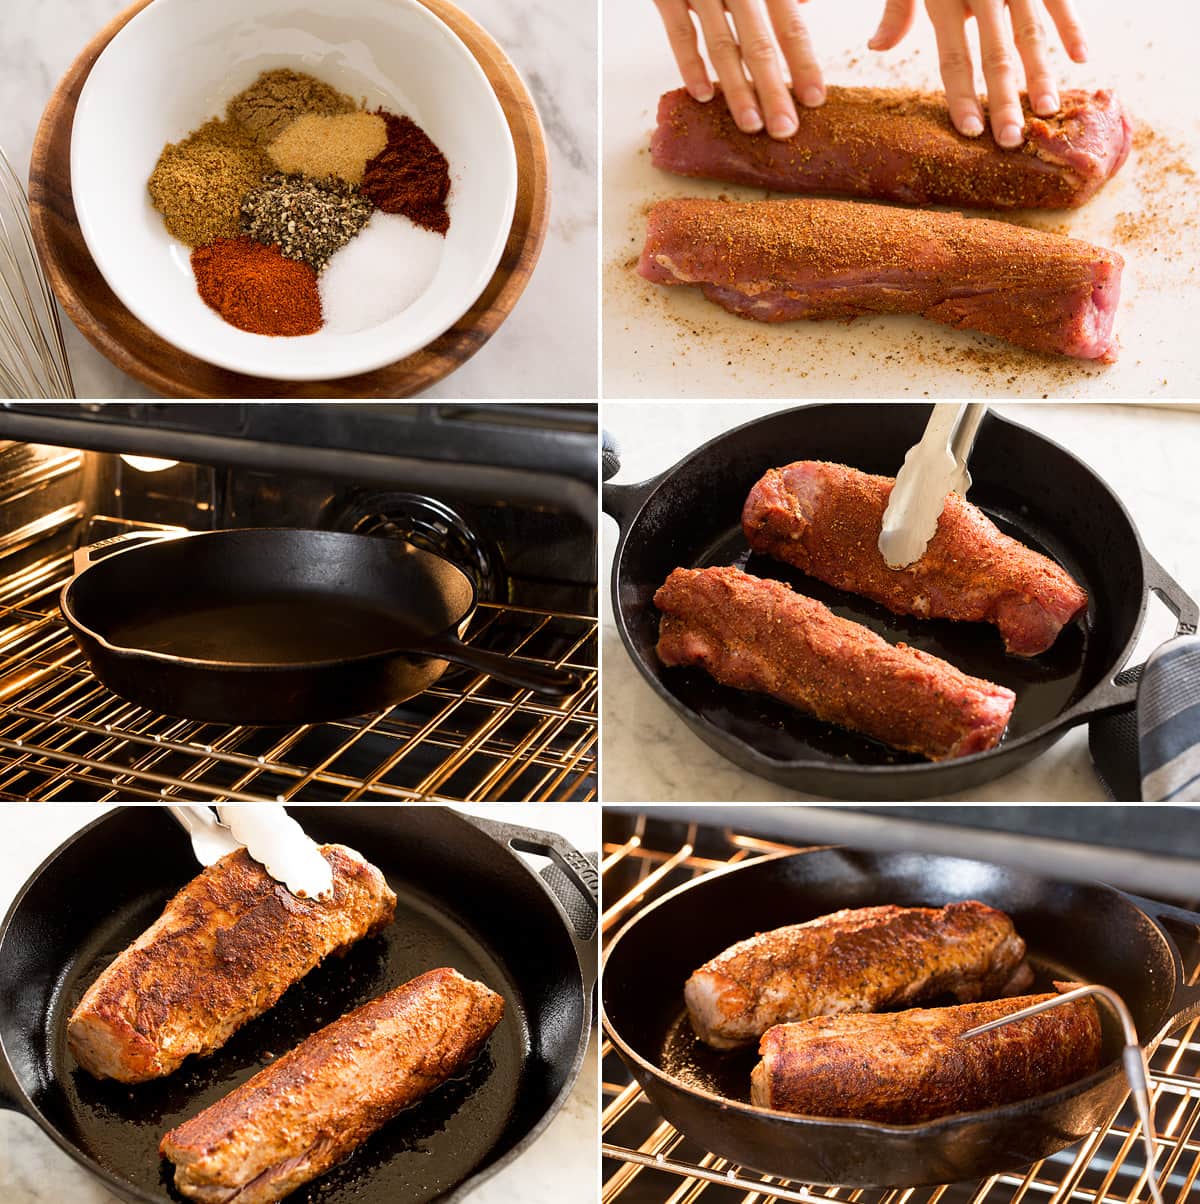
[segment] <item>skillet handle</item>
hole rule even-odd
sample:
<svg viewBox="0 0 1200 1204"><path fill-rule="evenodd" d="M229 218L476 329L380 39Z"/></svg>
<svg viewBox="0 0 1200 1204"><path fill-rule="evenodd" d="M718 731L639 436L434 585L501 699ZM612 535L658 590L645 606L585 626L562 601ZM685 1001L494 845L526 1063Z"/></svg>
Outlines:
<svg viewBox="0 0 1200 1204"><path fill-rule="evenodd" d="M126 548L142 542L158 542L185 538L197 532L183 530L166 530L162 531L131 531L107 538L85 547L77 548L73 554L73 573L76 577L83 571L97 561Z"/></svg>
<svg viewBox="0 0 1200 1204"><path fill-rule="evenodd" d="M611 483L611 479L621 470L620 449L606 430L603 434L602 465L602 476L604 483L601 497L603 510L616 520L621 531L627 530L630 522L662 479L661 475L639 483L628 485Z"/></svg>
<svg viewBox="0 0 1200 1204"><path fill-rule="evenodd" d="M1195 912L1126 892L1131 900L1163 929L1176 955L1181 970L1183 965L1174 936L1163 926L1162 921L1167 920L1195 929L1197 941L1200 941L1200 913ZM1200 1017L1200 983L1193 985L1180 983L1169 1005L1169 1018L1164 1032L1169 1032Z"/></svg>
<svg viewBox="0 0 1200 1204"><path fill-rule="evenodd" d="M598 906L599 878L596 867L565 838L556 833L530 828L472 814L463 814L464 818L499 842L514 850L548 858L566 879L566 883L538 875L564 915L580 964L586 996L590 999L597 973L599 911Z"/></svg>
<svg viewBox="0 0 1200 1204"><path fill-rule="evenodd" d="M511 685L554 698L564 697L576 691L581 684L576 674L566 670L540 664L529 659L501 654L463 643L451 635L442 634L421 640L420 651L463 665Z"/></svg>
<svg viewBox="0 0 1200 1204"><path fill-rule="evenodd" d="M1200 623L1200 607L1148 552L1143 552L1143 570L1148 589L1160 598L1176 618L1176 636L1195 634ZM1131 706L1136 702L1141 666L1130 666L1119 673L1126 681L1106 680L1085 700L1069 710L1064 716L1069 724L1092 718L1102 713Z"/></svg>

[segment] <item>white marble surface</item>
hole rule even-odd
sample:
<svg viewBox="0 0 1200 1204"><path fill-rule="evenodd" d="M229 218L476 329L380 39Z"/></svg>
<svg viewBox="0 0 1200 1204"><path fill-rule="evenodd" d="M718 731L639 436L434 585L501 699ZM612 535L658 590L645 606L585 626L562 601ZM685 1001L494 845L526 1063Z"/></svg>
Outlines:
<svg viewBox="0 0 1200 1204"><path fill-rule="evenodd" d="M538 104L549 146L552 203L549 232L535 274L514 311L489 342L463 367L423 395L430 398L590 398L596 395L597 335L596 288L597 269L596 0L574 0L568 5L542 0L456 0L459 5L489 31L521 72ZM32 140L43 109L61 75L96 31L127 5L127 0L36 0L7 6L0 28L0 143L21 177L26 179ZM64 317L69 355L79 397L150 397L145 388L108 363Z"/></svg>
<svg viewBox="0 0 1200 1204"><path fill-rule="evenodd" d="M677 195L761 199L763 191L669 175L650 166L647 146L659 94L680 84L655 7L647 0L606 0L604 5L603 172L603 390L609 397L963 397L1189 398L1200 394L1200 347L1192 337L1186 297L1196 299L1200 245L1200 203L1192 174L1200 146L1192 44L1177 32L1194 26L1195 9L1187 0L1158 0L1143 6L1096 2L1078 5L1087 25L1091 62L1074 66L1056 45L1050 55L1064 87L1114 87L1138 121L1157 133L1158 150L1136 149L1117 177L1082 209L1032 220L1120 252L1126 260L1117 326L1122 345L1119 363L1106 368L1023 353L997 341L899 315L850 322L790 323L769 327L733 316L706 301L696 289L658 287L642 280L630 266L644 239L646 206ZM865 47L882 10L882 0L865 3L810 3L802 11L830 84L938 87L937 58L930 25L920 4L913 33L889 55L872 54Z"/></svg>
<svg viewBox="0 0 1200 1204"><path fill-rule="evenodd" d="M1195 408L1118 405L1029 403L997 405L997 410L1061 443L1087 462L1124 501L1150 552L1192 597L1200 597L1200 528L1197 524L1197 466L1200 462L1200 412ZM734 801L796 801L809 797L748 773L713 752L649 689L629 658L618 636L606 587L602 626L603 688L603 797L607 802ZM622 468L615 480L628 484L654 476L709 439L731 427L784 407L777 403L605 403L604 425L622 449ZM946 801L1107 801L1107 796L1090 762L1085 727L1078 727L1026 767ZM1145 650L1174 634L1173 618L1163 605L1153 598L1133 663L1143 660ZM608 584L617 537L616 523L606 518L602 524L601 580Z"/></svg>
<svg viewBox="0 0 1200 1204"><path fill-rule="evenodd" d="M529 1150L470 1195L471 1204L586 1204L599 1198L597 1042L594 1030L582 1073L563 1109ZM115 1198L59 1149L26 1117L0 1111L0 1200L5 1204L117 1204ZM5 913L20 887L44 858L72 833L109 809L105 804L13 804L4 805L0 819L0 917ZM598 807L567 808L542 805L499 805L461 808L531 827L559 831L581 850L593 851L599 847ZM291 809L303 821L302 806Z"/></svg>

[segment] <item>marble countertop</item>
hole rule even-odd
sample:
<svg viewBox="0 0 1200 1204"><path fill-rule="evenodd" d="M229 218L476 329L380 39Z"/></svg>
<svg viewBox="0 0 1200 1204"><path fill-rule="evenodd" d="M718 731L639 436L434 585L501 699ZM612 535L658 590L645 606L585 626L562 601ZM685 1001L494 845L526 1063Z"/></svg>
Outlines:
<svg viewBox="0 0 1200 1204"><path fill-rule="evenodd" d="M459 5L491 33L521 72L538 105L549 147L552 205L548 234L537 268L517 307L489 342L463 367L422 395L428 398L593 398L596 393L597 333L596 308L596 82L597 78L595 0L559 5L552 0L456 0ZM0 34L0 145L25 181L34 134L43 109L59 79L90 37L128 4L128 0L39 0L7 10ZM68 353L79 397L139 398L153 395L97 352L64 316Z"/></svg>
<svg viewBox="0 0 1200 1204"><path fill-rule="evenodd" d="M730 315L688 288L661 288L639 278L633 266L645 235L645 214L650 203L676 196L763 198L762 190L675 176L652 167L647 150L659 94L679 86L679 75L653 5L647 0L605 0L602 51L605 59L601 163L605 189L601 241L604 295L603 374L605 396L626 398L1041 397L1107 398L1194 397L1200 393L1200 355L1181 296L1195 295L1200 244L1200 205L1192 176L1200 148L1191 42L1171 34L1195 20L1189 0L1160 0L1149 8L1102 2L1079 6L1087 30L1090 62L1072 65L1052 36L1049 59L1063 87L1110 87L1120 96L1139 128L1130 160L1093 200L1076 211L1018 215L1020 220L1114 249L1125 258L1117 326L1122 348L1118 363L1106 367L1019 351L993 339L899 314L840 322L791 322L772 327ZM829 84L920 88L940 87L932 27L920 5L913 31L896 50L883 55L866 50L883 4L811 3L801 10Z"/></svg>
<svg viewBox="0 0 1200 1204"><path fill-rule="evenodd" d="M1200 461L1200 411L1196 407L1033 403L997 405L997 411L1062 443L1091 466L1124 501L1149 551L1192 597L1200 598L1200 530L1196 523L1196 466ZM809 797L748 773L713 752L648 688L619 641L606 588L602 625L603 687L603 797L607 802L740 801L798 801ZM667 403L607 402L603 424L622 450L622 467L615 480L628 484L650 478L718 433L783 407L780 403ZM1085 727L1077 727L1041 756L1019 770L946 801L1107 801L1108 797L1090 762ZM1140 663L1146 651L1174 633L1173 617L1154 597L1132 663ZM617 536L616 523L607 518L602 524L601 580L608 583Z"/></svg>
<svg viewBox="0 0 1200 1204"><path fill-rule="evenodd" d="M598 1054L595 1030L581 1074L564 1107L529 1150L469 1195L471 1204L557 1204L567 1200L583 1204L598 1199L599 1170L598 1133ZM0 1199L6 1204L117 1204L117 1199L98 1184L22 1115L0 1111ZM29 875L65 838L110 808L103 804L12 804L3 805L4 842L0 842L0 917ZM496 804L491 806L461 808L527 826L558 831L583 851L599 848L598 809ZM302 807L292 809L302 820Z"/></svg>

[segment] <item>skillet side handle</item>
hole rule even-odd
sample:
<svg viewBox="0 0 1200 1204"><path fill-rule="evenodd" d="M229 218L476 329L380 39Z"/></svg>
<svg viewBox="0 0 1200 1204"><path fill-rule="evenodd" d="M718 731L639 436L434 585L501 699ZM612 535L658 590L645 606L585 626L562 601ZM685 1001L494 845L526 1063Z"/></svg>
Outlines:
<svg viewBox="0 0 1200 1204"><path fill-rule="evenodd" d="M1159 597L1176 618L1176 636L1195 634L1200 623L1200 604L1191 598L1148 552L1143 551L1143 571L1148 589ZM1118 677L1125 677L1126 681L1105 681L1099 685L1092 696L1073 707L1063 717L1070 725L1095 717L1102 713L1131 706L1136 703L1141 666L1128 666L1119 672Z"/></svg>
<svg viewBox="0 0 1200 1204"><path fill-rule="evenodd" d="M565 884L537 874L546 889L553 897L564 919L576 950L582 973L585 998L590 1000L597 973L599 906L599 875L593 863L560 834L525 827L472 814L462 814L464 818L497 841L514 850L548 858L568 880Z"/></svg>
<svg viewBox="0 0 1200 1204"><path fill-rule="evenodd" d="M1196 939L1200 942L1200 914L1188 910L1133 894L1128 894L1129 898L1162 928L1178 960L1178 966L1182 972L1183 964L1174 935L1162 925L1164 920L1191 927L1195 932ZM1193 984L1182 983L1178 986L1169 1006L1169 1016L1164 1033L1169 1032L1200 1017L1200 982Z"/></svg>
<svg viewBox="0 0 1200 1204"><path fill-rule="evenodd" d="M617 521L619 529L624 533L628 528L632 519L662 479L661 475L639 483L629 485L610 483L612 479L621 469L620 452L615 441L606 430L603 434L603 443L601 461L603 485L601 496L603 510Z"/></svg>
<svg viewBox="0 0 1200 1204"><path fill-rule="evenodd" d="M73 554L73 575L77 576L87 568L99 560L143 542L160 542L188 537L197 533L184 530L164 530L162 531L132 531L113 536L84 547L76 548Z"/></svg>

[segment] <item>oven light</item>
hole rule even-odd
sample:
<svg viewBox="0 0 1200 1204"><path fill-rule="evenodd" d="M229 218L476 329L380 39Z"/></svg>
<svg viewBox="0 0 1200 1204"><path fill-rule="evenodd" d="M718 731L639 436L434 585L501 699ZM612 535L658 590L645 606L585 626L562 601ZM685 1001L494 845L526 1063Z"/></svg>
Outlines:
<svg viewBox="0 0 1200 1204"><path fill-rule="evenodd" d="M128 465L143 472L150 473L162 471L176 466L178 461L127 454L121 454L120 458Z"/></svg>

